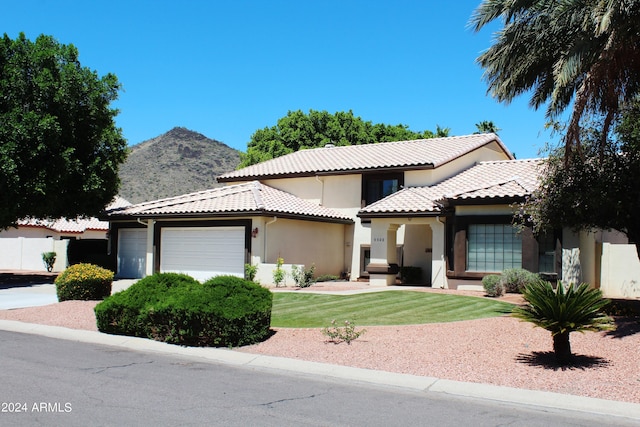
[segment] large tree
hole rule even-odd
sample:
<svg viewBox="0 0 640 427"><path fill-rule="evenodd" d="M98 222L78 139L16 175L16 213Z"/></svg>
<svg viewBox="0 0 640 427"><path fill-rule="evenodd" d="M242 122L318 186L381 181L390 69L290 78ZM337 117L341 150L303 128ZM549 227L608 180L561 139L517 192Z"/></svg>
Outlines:
<svg viewBox="0 0 640 427"><path fill-rule="evenodd" d="M594 116L602 117L602 140L603 144L621 106L633 99L640 89L640 0L484 0L473 14L469 23L477 31L494 21L500 21L503 25L491 47L479 56L478 61L485 71L484 77L489 85L489 93L500 101L509 102L519 95L531 93L530 103L535 109L548 102L547 115L549 119L556 120L571 106L572 112L564 137L566 155L575 150L580 151L580 120Z"/></svg>
<svg viewBox="0 0 640 427"><path fill-rule="evenodd" d="M126 142L114 121L117 111L109 106L117 97L120 85L115 75L107 74L101 77L94 71L82 66L78 59L78 50L72 45L59 44L52 36L41 35L33 42L21 34L14 41L5 34L0 41L0 228L4 228L25 217L46 218L89 216L97 214L115 197L119 186L118 167L126 158Z"/></svg>
<svg viewBox="0 0 640 427"><path fill-rule="evenodd" d="M330 143L338 146L345 145L354 145L393 141L407 140L448 136L450 129L438 126L435 132L430 131L418 132L411 131L407 125L400 124L396 125L374 124L355 116L352 111L331 114L326 111L310 110L307 115L301 111L288 111L286 116L280 118L275 126L263 128L255 132L251 137L246 154L242 154L242 161L239 167L244 167L300 150L300 149L321 147Z"/></svg>
<svg viewBox="0 0 640 427"><path fill-rule="evenodd" d="M602 145L601 124L582 130L583 149L581 155L574 151L569 154L569 161L565 161L566 157L562 147L552 153L545 165L546 169L542 177L542 185L525 206L525 214L529 215L535 227L540 230L568 227L575 229L615 229L623 232L635 246L640 256L640 222L637 217L640 210L640 120L640 102L636 102L623 109L620 119L615 122L613 135Z"/></svg>

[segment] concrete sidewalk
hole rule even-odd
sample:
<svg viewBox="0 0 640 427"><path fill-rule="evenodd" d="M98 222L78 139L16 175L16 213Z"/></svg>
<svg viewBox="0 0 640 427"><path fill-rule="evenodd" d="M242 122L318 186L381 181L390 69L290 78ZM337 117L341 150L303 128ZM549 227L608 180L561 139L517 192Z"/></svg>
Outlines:
<svg viewBox="0 0 640 427"><path fill-rule="evenodd" d="M53 338L110 346L145 352L152 352L198 359L203 362L212 362L253 368L294 372L300 375L326 377L375 385L417 391L442 393L508 403L564 410L570 410L619 417L621 422L628 420L640 422L640 404L614 401L548 392L446 380L436 378L401 374L269 356L259 355L218 348L183 347L141 338L104 334L104 333L4 320L0 320L0 330L45 336ZM57 299L54 284L32 284L31 285L0 289L0 309L6 309L38 306L56 303ZM125 289L136 280L119 280L113 282L112 293ZM351 294L359 291L342 291Z"/></svg>

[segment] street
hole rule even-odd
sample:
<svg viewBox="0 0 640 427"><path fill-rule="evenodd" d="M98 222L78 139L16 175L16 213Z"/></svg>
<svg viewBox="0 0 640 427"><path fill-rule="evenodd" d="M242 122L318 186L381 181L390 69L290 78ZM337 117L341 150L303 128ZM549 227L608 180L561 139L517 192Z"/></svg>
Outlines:
<svg viewBox="0 0 640 427"><path fill-rule="evenodd" d="M415 392L389 387L382 387L267 370L237 367L208 362L194 358L139 352L118 348L4 331L0 331L2 378L0 385L0 424L16 426L51 425L79 426L104 425L147 425L302 426L416 426L420 425L449 426L471 425L476 426L575 426L634 425L633 421L574 412L545 409L449 396L443 393Z"/></svg>

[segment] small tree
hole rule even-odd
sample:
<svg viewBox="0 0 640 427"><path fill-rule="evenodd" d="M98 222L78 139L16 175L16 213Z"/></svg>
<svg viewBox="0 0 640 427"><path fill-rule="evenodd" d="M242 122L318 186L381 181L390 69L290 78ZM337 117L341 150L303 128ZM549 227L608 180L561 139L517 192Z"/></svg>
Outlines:
<svg viewBox="0 0 640 427"><path fill-rule="evenodd" d="M280 257L278 257L276 265L276 269L273 272L273 277L274 283L276 287L280 287L283 283L286 277L286 272L282 267L284 263L284 259Z"/></svg>
<svg viewBox="0 0 640 427"><path fill-rule="evenodd" d="M610 301L603 298L600 289L590 289L588 284L584 283L576 287L570 285L566 290L562 283L558 282L556 291L549 282L539 280L526 286L522 293L527 304L514 308L512 315L517 318L534 324L551 332L553 339L553 348L557 362L561 365L570 365L572 355L569 336L571 332L598 331L611 330L615 328L612 319L601 311Z"/></svg>

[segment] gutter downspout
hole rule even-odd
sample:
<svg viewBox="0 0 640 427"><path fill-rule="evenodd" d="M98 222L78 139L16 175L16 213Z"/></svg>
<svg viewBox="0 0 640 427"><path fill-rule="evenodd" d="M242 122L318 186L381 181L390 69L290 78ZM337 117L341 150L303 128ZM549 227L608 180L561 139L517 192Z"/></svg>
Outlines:
<svg viewBox="0 0 640 427"><path fill-rule="evenodd" d="M320 206L323 206L324 196L324 181L320 179L318 175L315 175L315 180L321 184L320 204Z"/></svg>
<svg viewBox="0 0 640 427"><path fill-rule="evenodd" d="M439 287L444 289L445 287L443 266L445 265L445 259L444 255L446 251L446 228L445 223L441 221L440 216L436 216L436 221L440 224L441 224L444 230L443 237L444 235L443 249L442 254L440 258L439 269L441 270L437 273L436 277L442 274L442 279L440 285L439 283ZM432 276L433 278L433 274L432 272ZM432 282L432 286L433 288L433 284ZM433 258L432 261L433 263Z"/></svg>

